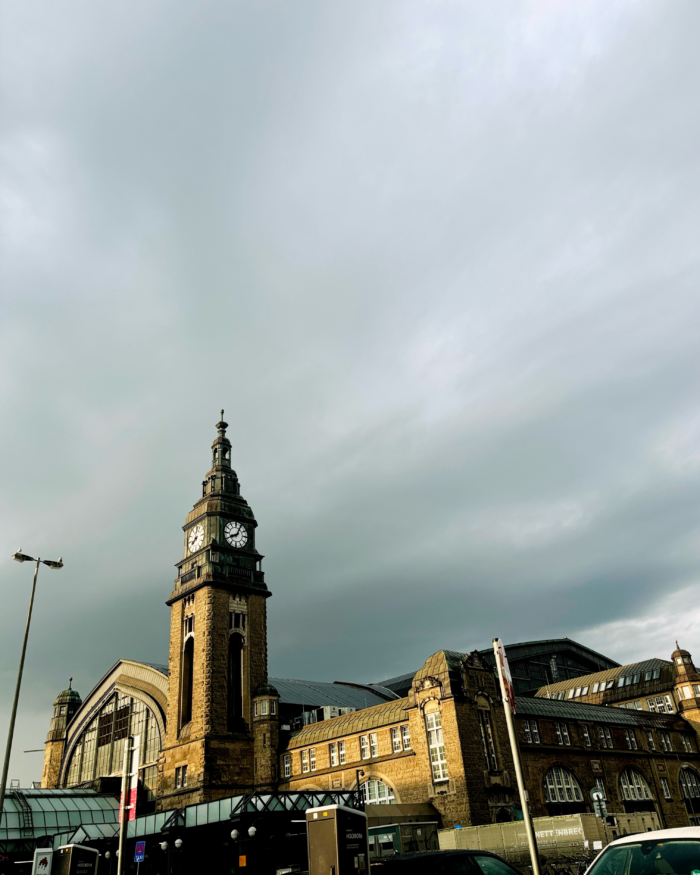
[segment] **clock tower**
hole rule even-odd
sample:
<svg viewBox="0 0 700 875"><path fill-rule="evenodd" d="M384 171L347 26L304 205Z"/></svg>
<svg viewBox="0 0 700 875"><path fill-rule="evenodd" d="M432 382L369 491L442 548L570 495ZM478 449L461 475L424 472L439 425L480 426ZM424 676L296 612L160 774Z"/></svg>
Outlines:
<svg viewBox="0 0 700 875"><path fill-rule="evenodd" d="M265 775L267 787L277 754L265 744L265 751L272 763L260 763L252 703L257 690L266 686L267 678L266 601L270 595L261 568L262 556L255 547L257 522L246 500L241 496L238 476L231 466L231 444L227 436L222 411L211 453L212 465L202 484L202 494L185 520L182 559L177 563L178 575L167 603L171 610L167 731L159 765L157 810L165 810L251 791L258 785L257 774Z"/></svg>

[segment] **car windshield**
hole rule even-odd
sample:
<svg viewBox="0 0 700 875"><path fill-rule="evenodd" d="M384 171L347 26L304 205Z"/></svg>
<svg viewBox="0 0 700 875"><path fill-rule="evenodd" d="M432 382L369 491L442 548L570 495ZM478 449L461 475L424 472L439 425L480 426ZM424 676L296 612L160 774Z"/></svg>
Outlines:
<svg viewBox="0 0 700 875"><path fill-rule="evenodd" d="M642 840L610 847L602 854L586 875L700 875L700 840L692 839Z"/></svg>

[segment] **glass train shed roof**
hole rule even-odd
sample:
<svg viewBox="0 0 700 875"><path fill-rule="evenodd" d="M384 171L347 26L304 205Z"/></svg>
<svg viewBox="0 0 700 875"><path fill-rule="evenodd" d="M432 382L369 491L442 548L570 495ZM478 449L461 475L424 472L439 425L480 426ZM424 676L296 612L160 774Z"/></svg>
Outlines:
<svg viewBox="0 0 700 875"><path fill-rule="evenodd" d="M7 791L0 827L0 844L6 848L14 842L26 841L61 832L74 832L79 826L114 824L118 821L118 800L113 796L100 794L93 790L49 789L11 789Z"/></svg>

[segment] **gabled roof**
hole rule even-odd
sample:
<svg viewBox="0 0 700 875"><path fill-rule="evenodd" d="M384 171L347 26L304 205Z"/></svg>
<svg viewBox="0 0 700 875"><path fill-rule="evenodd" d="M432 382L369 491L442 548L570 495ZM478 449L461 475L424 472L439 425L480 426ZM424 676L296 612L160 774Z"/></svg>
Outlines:
<svg viewBox="0 0 700 875"><path fill-rule="evenodd" d="M378 728L402 721L407 719L406 710L408 706L408 698L395 700L327 720L318 723L307 725L291 736L288 748L293 749L335 738Z"/></svg>

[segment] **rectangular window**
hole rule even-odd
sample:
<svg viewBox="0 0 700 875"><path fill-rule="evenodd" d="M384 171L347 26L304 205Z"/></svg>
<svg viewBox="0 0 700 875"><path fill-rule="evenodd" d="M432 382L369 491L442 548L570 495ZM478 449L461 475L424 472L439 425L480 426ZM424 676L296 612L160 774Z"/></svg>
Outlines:
<svg viewBox="0 0 700 875"><path fill-rule="evenodd" d="M569 699L573 698L575 693L575 689L570 689L568 692L567 698Z"/></svg>
<svg viewBox="0 0 700 875"><path fill-rule="evenodd" d="M337 744L332 742L329 746L329 758L330 766L334 767L338 765L338 759Z"/></svg>
<svg viewBox="0 0 700 875"><path fill-rule="evenodd" d="M302 773L306 773L309 771L309 767L308 752L304 749L301 753L301 759Z"/></svg>
<svg viewBox="0 0 700 875"><path fill-rule="evenodd" d="M254 702L254 716L257 717L258 715L258 702Z"/></svg>
<svg viewBox="0 0 700 875"><path fill-rule="evenodd" d="M653 671L653 679L659 679L660 675L660 668L659 670L658 668Z"/></svg>
<svg viewBox="0 0 700 875"><path fill-rule="evenodd" d="M581 695L582 689L580 688L576 688L574 695L574 697L578 697Z"/></svg>
<svg viewBox="0 0 700 875"><path fill-rule="evenodd" d="M283 758L283 777L291 777L291 757L289 754L285 754Z"/></svg>
<svg viewBox="0 0 700 875"><path fill-rule="evenodd" d="M311 748L309 751L310 769L312 772L316 770L316 753L315 748Z"/></svg>
<svg viewBox="0 0 700 875"><path fill-rule="evenodd" d="M188 767L189 766L185 765L181 768L181 780L182 784L181 784L183 788L187 786L187 775Z"/></svg>
<svg viewBox="0 0 700 875"><path fill-rule="evenodd" d="M654 751L656 750L654 741L653 732L647 729L646 733L648 745L649 750Z"/></svg>
<svg viewBox="0 0 700 875"><path fill-rule="evenodd" d="M607 798L603 779L599 777L594 779L594 783L596 788L603 793L603 799L606 800Z"/></svg>
<svg viewBox="0 0 700 875"><path fill-rule="evenodd" d="M641 701L635 701L634 706L636 710L642 710L642 705Z"/></svg>
<svg viewBox="0 0 700 875"><path fill-rule="evenodd" d="M635 684L639 683L641 675L639 674L635 674L633 678L633 684Z"/></svg>
<svg viewBox="0 0 700 875"><path fill-rule="evenodd" d="M665 732L660 732L659 735L660 735L662 750L665 752L671 752L672 748L671 739L669 733Z"/></svg>
<svg viewBox="0 0 700 875"><path fill-rule="evenodd" d="M378 757L378 752L377 733L369 733L370 753L370 757Z"/></svg>
<svg viewBox="0 0 700 875"><path fill-rule="evenodd" d="M694 752L692 740L690 736L683 735L682 737L683 741L684 749L690 753Z"/></svg>
<svg viewBox="0 0 700 875"><path fill-rule="evenodd" d="M694 694L696 697L700 697L700 685L693 685Z"/></svg>
<svg viewBox="0 0 700 875"><path fill-rule="evenodd" d="M625 679L625 685L631 685L633 680L633 677L631 676L626 676Z"/></svg>
<svg viewBox="0 0 700 875"><path fill-rule="evenodd" d="M623 677L619 677L617 683L618 688L623 687L625 684L625 678Z"/></svg>
<svg viewBox="0 0 700 875"><path fill-rule="evenodd" d="M402 741L404 750L411 750L411 745L409 727L407 724L401 727Z"/></svg>
<svg viewBox="0 0 700 875"><path fill-rule="evenodd" d="M657 711L656 710L655 702L652 698L648 698L647 701L648 709L653 712Z"/></svg>
<svg viewBox="0 0 700 875"><path fill-rule="evenodd" d="M670 695L664 695L664 699L666 706L666 711L669 713L674 713L675 709L673 703L673 701Z"/></svg>
<svg viewBox="0 0 700 875"><path fill-rule="evenodd" d="M273 698L273 700L270 700L270 714L275 716L276 712L276 702Z"/></svg>
<svg viewBox="0 0 700 875"><path fill-rule="evenodd" d="M612 748L613 744L610 729L607 727L599 726L599 731L600 735L601 745L604 748Z"/></svg>
<svg viewBox="0 0 700 875"><path fill-rule="evenodd" d="M530 743L540 744L540 739L538 727L536 720L527 720L526 718L523 722L526 739Z"/></svg>
<svg viewBox="0 0 700 875"><path fill-rule="evenodd" d="M360 751L361 759L368 759L370 755L369 752L369 745L367 736L360 736Z"/></svg>
<svg viewBox="0 0 700 875"><path fill-rule="evenodd" d="M268 700L262 700L261 703L261 715L267 715L268 713Z"/></svg>
<svg viewBox="0 0 700 875"><path fill-rule="evenodd" d="M392 748L393 752L401 752L402 747L399 729L396 727L391 727L391 734Z"/></svg>
<svg viewBox="0 0 700 875"><path fill-rule="evenodd" d="M584 686L581 691L581 695L584 696L588 694L589 688L588 686Z"/></svg>
<svg viewBox="0 0 700 875"><path fill-rule="evenodd" d="M645 682L651 680L652 673L650 670L645 672L644 677Z"/></svg>
<svg viewBox="0 0 700 875"><path fill-rule="evenodd" d="M635 734L634 730L624 729L628 749L633 750L637 750L638 748Z"/></svg>
<svg viewBox="0 0 700 875"><path fill-rule="evenodd" d="M598 691L599 687L599 683L595 683L593 686L592 691L593 694L596 694Z"/></svg>
<svg viewBox="0 0 700 875"><path fill-rule="evenodd" d="M555 722L555 729L557 737L558 744L563 745L570 745L570 738L568 728L565 723L561 723Z"/></svg>
<svg viewBox="0 0 700 875"><path fill-rule="evenodd" d="M591 740L588 726L584 724L582 727L582 731L585 747L591 747Z"/></svg>
<svg viewBox="0 0 700 875"><path fill-rule="evenodd" d="M339 741L338 743L339 763L343 766L346 762L345 741Z"/></svg>
<svg viewBox="0 0 700 875"><path fill-rule="evenodd" d="M181 772L181 768L176 766L175 773L175 783L176 789L182 788Z"/></svg>
<svg viewBox="0 0 700 875"><path fill-rule="evenodd" d="M670 788L668 781L666 777L660 777L660 782L664 796L665 800L669 800L672 798Z"/></svg>
<svg viewBox="0 0 700 875"><path fill-rule="evenodd" d="M614 680L610 680L607 682L606 689L610 689L613 688L614 684Z"/></svg>
<svg viewBox="0 0 700 875"><path fill-rule="evenodd" d="M441 716L439 712L434 712L426 715L426 726L431 762L433 781L444 781L448 780L448 774L445 750L441 725Z"/></svg>

